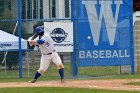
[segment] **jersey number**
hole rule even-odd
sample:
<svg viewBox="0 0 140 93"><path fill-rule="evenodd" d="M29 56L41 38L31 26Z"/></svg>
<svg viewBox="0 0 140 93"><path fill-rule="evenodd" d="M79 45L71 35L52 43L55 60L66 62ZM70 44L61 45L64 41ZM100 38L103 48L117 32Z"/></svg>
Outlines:
<svg viewBox="0 0 140 93"><path fill-rule="evenodd" d="M51 45L47 42L46 45L48 47Z"/></svg>

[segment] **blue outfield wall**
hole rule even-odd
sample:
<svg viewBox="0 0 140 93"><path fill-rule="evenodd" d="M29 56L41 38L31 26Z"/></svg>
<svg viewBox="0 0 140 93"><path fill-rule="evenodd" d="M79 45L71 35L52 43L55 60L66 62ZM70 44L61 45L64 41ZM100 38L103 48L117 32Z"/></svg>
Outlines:
<svg viewBox="0 0 140 93"><path fill-rule="evenodd" d="M78 66L113 66L130 65L134 65L133 42L133 25L132 17L133 19L132 12L132 0L78 0Z"/></svg>

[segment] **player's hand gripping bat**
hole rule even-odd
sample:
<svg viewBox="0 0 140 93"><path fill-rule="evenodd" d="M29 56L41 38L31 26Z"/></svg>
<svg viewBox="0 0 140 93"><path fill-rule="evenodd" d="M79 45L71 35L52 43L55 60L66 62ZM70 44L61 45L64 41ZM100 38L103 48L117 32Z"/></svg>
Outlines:
<svg viewBox="0 0 140 93"><path fill-rule="evenodd" d="M32 40L34 40L34 38L35 38L37 34L36 33L34 34L30 37L29 37L27 41L28 41L30 46L34 45L32 44Z"/></svg>

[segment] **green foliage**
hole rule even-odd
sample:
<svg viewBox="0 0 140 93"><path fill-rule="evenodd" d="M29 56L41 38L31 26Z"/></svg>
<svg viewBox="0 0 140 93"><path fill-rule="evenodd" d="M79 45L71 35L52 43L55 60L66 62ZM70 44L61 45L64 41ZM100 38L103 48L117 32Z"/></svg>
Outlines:
<svg viewBox="0 0 140 93"><path fill-rule="evenodd" d="M43 22L39 21L33 26L33 28L35 32L35 28L38 26L43 26Z"/></svg>
<svg viewBox="0 0 140 93"><path fill-rule="evenodd" d="M1 10L3 11L0 11L0 20L7 20L5 21L0 22L0 30L2 30L11 34L14 34L13 33L15 26L16 22L10 21L14 19L12 14L11 11L11 0L1 0L0 3L2 9ZM12 52L9 51L6 57L6 65L7 69L11 69L14 68L14 69L18 67L16 67L18 64L18 59L19 55L18 51L16 52L10 51ZM5 63L2 64L1 62L3 61L4 56L4 52L0 52L0 65L5 66ZM18 36L16 35L18 35L18 31L15 31L14 35Z"/></svg>
<svg viewBox="0 0 140 93"><path fill-rule="evenodd" d="M18 51L13 51L15 52L8 52L8 53L6 57L7 59L6 58L7 64L7 66L9 70L11 70L13 66L14 69L18 68L16 66L18 65L19 53Z"/></svg>
<svg viewBox="0 0 140 93"><path fill-rule="evenodd" d="M6 59L3 64L2 62L4 58L5 57L4 52L0 52L1 56L0 54L0 65L5 66L6 65L6 68L9 70L13 69L11 68L15 69L18 67L16 67L18 64L18 60L19 54L18 56L18 51L13 51L11 52L9 51L6 56ZM5 63L6 61L6 64Z"/></svg>
<svg viewBox="0 0 140 93"><path fill-rule="evenodd" d="M3 6L4 7L4 11L1 11L1 16L0 16L0 19L2 19L2 20L7 20L9 22L3 21L3 22L0 22L0 30L2 30L8 32L8 33L12 33L14 29L15 26L15 22L12 22L12 21L10 22L10 20L12 20L13 18L11 11L9 8L7 8L5 6ZM9 21L8 20L9 20Z"/></svg>

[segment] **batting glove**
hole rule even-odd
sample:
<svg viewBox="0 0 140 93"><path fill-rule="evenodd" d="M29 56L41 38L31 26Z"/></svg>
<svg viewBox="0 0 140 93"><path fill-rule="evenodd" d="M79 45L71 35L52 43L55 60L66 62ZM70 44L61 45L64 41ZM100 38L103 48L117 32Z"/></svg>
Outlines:
<svg viewBox="0 0 140 93"><path fill-rule="evenodd" d="M27 41L29 42L34 38L31 37L29 37Z"/></svg>

